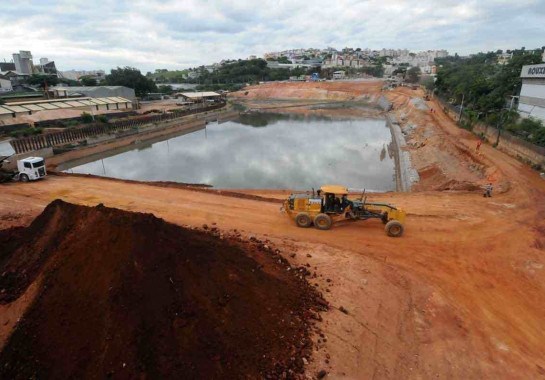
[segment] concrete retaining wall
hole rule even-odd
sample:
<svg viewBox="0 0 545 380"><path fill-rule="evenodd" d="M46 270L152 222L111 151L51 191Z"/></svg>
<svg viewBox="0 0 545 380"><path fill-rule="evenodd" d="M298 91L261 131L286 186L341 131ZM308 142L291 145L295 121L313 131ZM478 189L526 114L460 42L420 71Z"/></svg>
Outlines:
<svg viewBox="0 0 545 380"><path fill-rule="evenodd" d="M382 96L378 99L377 104L382 110L387 111L387 112L391 110L393 106L392 103L387 100L385 96Z"/></svg>
<svg viewBox="0 0 545 380"><path fill-rule="evenodd" d="M409 152L403 149L406 145L405 138L399 125L393 115L387 115L386 119L392 135L392 142L394 149L396 180L396 190L402 192L407 192L411 191L412 185L420 180L418 172L413 168Z"/></svg>

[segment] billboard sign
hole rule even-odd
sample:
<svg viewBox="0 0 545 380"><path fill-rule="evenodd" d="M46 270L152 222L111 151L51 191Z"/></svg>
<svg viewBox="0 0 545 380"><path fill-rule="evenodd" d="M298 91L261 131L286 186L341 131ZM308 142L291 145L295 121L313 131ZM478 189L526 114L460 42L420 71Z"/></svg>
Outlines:
<svg viewBox="0 0 545 380"><path fill-rule="evenodd" d="M521 78L545 78L545 62L544 64L530 65L523 66L521 72Z"/></svg>

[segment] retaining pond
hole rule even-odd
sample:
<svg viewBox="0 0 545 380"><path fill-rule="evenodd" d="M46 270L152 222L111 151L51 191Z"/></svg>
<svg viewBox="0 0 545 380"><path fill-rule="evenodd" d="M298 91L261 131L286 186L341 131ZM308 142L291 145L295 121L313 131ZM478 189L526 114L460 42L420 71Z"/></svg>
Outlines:
<svg viewBox="0 0 545 380"><path fill-rule="evenodd" d="M278 189L292 189L305 190L328 183L342 184L354 190L385 191L395 190L395 163L390 131L384 119L335 119L323 117L276 114L241 115L238 120L208 124L205 128L158 142L145 143L128 150L110 152L83 165L78 161L64 163L57 168L70 173L79 173L143 181L169 181L198 184L208 184L217 188Z"/></svg>

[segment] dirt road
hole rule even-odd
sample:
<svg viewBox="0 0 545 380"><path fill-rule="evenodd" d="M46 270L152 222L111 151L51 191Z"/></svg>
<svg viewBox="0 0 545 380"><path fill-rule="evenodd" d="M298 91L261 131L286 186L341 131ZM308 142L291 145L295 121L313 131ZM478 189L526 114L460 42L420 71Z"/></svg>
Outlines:
<svg viewBox="0 0 545 380"><path fill-rule="evenodd" d="M480 192L457 191L375 194L370 201L389 201L408 211L406 235L399 239L387 238L379 221L372 221L337 226L328 232L297 228L279 210L278 203L239 198L209 193L92 178L50 176L44 182L2 185L0 203L1 227L26 222L55 198L86 205L104 204L111 207L151 213L177 224L197 226L214 223L222 230L241 230L244 235L266 237L274 242L296 264L310 264L317 275L316 283L334 308L323 314L322 330L324 336L316 335L315 340L319 348L309 366L309 374L325 368L332 378L362 379L367 378L511 379L545 378L545 181L524 165L487 145L482 145L482 156L463 160L461 165L467 168L473 160L482 161L483 181L496 178L505 188L491 198L483 198ZM459 129L436 107L437 112L430 116L426 111L403 109L409 120L426 120L432 142L438 135L436 147L428 152L430 162L437 160L433 153L448 145L467 156L476 140L469 132ZM411 95L398 91L393 103L406 104ZM273 198L276 192L262 191ZM338 310L341 306L347 310L347 314Z"/></svg>

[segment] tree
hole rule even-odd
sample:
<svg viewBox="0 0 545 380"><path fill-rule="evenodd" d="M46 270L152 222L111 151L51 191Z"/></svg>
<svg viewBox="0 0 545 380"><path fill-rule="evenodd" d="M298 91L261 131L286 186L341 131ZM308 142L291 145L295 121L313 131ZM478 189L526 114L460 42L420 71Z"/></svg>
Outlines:
<svg viewBox="0 0 545 380"><path fill-rule="evenodd" d="M134 89L137 97L142 97L151 92L157 92L157 87L153 81L141 74L140 70L130 67L126 67L122 68L118 67L117 69L112 69L109 75L107 75L105 80L108 85L112 85L125 86Z"/></svg>
<svg viewBox="0 0 545 380"><path fill-rule="evenodd" d="M432 92L435 86L435 83L433 78L429 76L426 76L422 81L422 83L427 90Z"/></svg>
<svg viewBox="0 0 545 380"><path fill-rule="evenodd" d="M93 122L93 116L90 114L86 112L83 112L80 117L82 122L85 123L89 123Z"/></svg>
<svg viewBox="0 0 545 380"><path fill-rule="evenodd" d="M171 94L173 91L173 87L169 85L162 85L158 86L158 92L165 94Z"/></svg>
<svg viewBox="0 0 545 380"><path fill-rule="evenodd" d="M280 63L289 64L293 63L287 58L288 57L282 56L278 58L278 62Z"/></svg>
<svg viewBox="0 0 545 380"><path fill-rule="evenodd" d="M50 87L55 85L58 84L58 78L55 76L49 75L33 74L26 80L27 84L32 85L36 85L41 88Z"/></svg>
<svg viewBox="0 0 545 380"><path fill-rule="evenodd" d="M79 79L82 85L87 86L95 86L97 85L97 81L95 78L88 76L84 76Z"/></svg>
<svg viewBox="0 0 545 380"><path fill-rule="evenodd" d="M405 80L406 81L410 83L416 83L419 81L421 73L421 71L419 67L412 67L406 71Z"/></svg>

